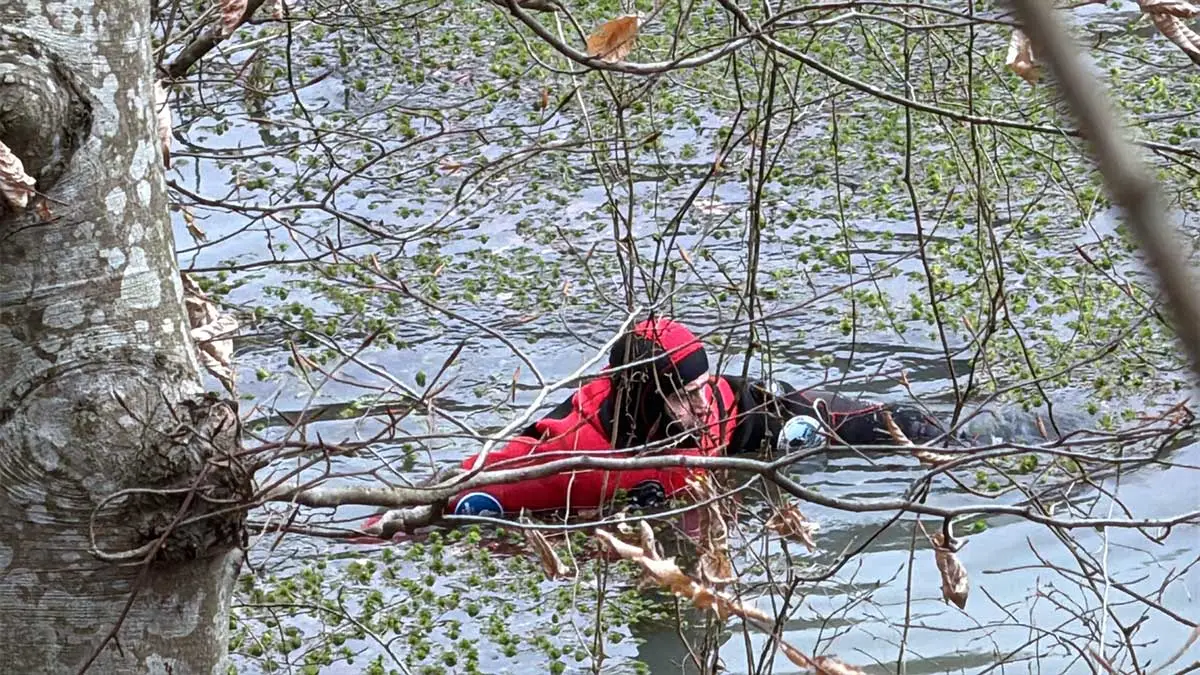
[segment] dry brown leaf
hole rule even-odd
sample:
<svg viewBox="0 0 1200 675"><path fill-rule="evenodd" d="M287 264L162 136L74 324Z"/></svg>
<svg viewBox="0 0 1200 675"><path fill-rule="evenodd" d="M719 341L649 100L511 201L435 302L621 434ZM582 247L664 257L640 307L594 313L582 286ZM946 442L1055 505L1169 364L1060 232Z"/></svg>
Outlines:
<svg viewBox="0 0 1200 675"><path fill-rule="evenodd" d="M538 555L546 576L550 579L571 576L572 570L559 557L544 535L539 531L531 529L525 529L524 535L527 542Z"/></svg>
<svg viewBox="0 0 1200 675"><path fill-rule="evenodd" d="M232 364L233 345L231 336L240 327L236 317L231 314L224 314L212 323L192 329L192 336L197 345L201 363L207 370L220 380L227 390L232 394L234 390L234 374Z"/></svg>
<svg viewBox="0 0 1200 675"><path fill-rule="evenodd" d="M1014 29L1011 36L1005 63L1010 70L1031 84L1036 83L1040 77L1040 68L1036 61L1032 44L1026 35L1019 29Z"/></svg>
<svg viewBox="0 0 1200 675"><path fill-rule="evenodd" d="M182 210L186 228L189 233L196 241L201 242L207 241L206 233L196 224L194 216L185 206Z"/></svg>
<svg viewBox="0 0 1200 675"><path fill-rule="evenodd" d="M931 465L937 467L958 459L955 455L943 453L939 453L924 449L912 450L912 455L922 463Z"/></svg>
<svg viewBox="0 0 1200 675"><path fill-rule="evenodd" d="M162 152L164 166L170 168L170 157L171 137L173 122L167 93L161 81L156 81L154 87L157 130Z"/></svg>
<svg viewBox="0 0 1200 675"><path fill-rule="evenodd" d="M653 530L647 521L641 520L639 523L639 540L643 554L652 559L657 560L662 560L658 550L658 545L655 538Z"/></svg>
<svg viewBox="0 0 1200 675"><path fill-rule="evenodd" d="M674 558L658 559L649 558L643 555L638 562L642 565L649 574L662 585L681 595L690 595L694 582L678 566L674 561Z"/></svg>
<svg viewBox="0 0 1200 675"><path fill-rule="evenodd" d="M969 583L966 569L959 560L956 554L947 547L943 533L939 531L932 535L931 540L934 546L935 561L939 570L942 582L942 591L944 600L952 602L961 609L965 609L969 588Z"/></svg>
<svg viewBox="0 0 1200 675"><path fill-rule="evenodd" d="M198 358L202 366L220 380L222 384L231 394L235 393L235 381L232 363L233 344L232 336L240 326L234 314L220 314L217 308L188 275L183 274L184 300L191 328L191 336L196 345Z"/></svg>
<svg viewBox="0 0 1200 675"><path fill-rule="evenodd" d="M696 574L702 582L718 585L727 584L737 580L728 553L728 526L721 507L722 502L717 499L720 493L709 475L701 475L689 478L688 482L689 488L698 500L704 504L699 510L699 540L697 544L701 554L697 563Z"/></svg>
<svg viewBox="0 0 1200 675"><path fill-rule="evenodd" d="M703 552L697 565L697 575L702 581L716 585L722 585L731 583L737 579L726 549L707 550Z"/></svg>
<svg viewBox="0 0 1200 675"><path fill-rule="evenodd" d="M811 535L819 530L819 524L806 518L796 505L789 504L776 512L766 523L766 527L782 536L799 539L811 553L817 549Z"/></svg>
<svg viewBox="0 0 1200 675"><path fill-rule="evenodd" d="M219 0L219 4L221 12L223 35L230 36L240 24L247 8L247 0Z"/></svg>
<svg viewBox="0 0 1200 675"><path fill-rule="evenodd" d="M0 198L16 211L23 210L28 204L29 199L34 193L35 180L25 172L23 162L4 143L0 141Z"/></svg>
<svg viewBox="0 0 1200 675"><path fill-rule="evenodd" d="M448 157L443 157L439 162L439 168L444 171L449 175L455 174L465 166L463 163Z"/></svg>
<svg viewBox="0 0 1200 675"><path fill-rule="evenodd" d="M1200 14L1200 8L1193 4L1184 0L1146 0L1139 3L1139 7L1143 13L1154 15L1164 14L1184 18L1192 18Z"/></svg>
<svg viewBox="0 0 1200 675"><path fill-rule="evenodd" d="M635 560L645 556L642 548L629 544L618 538L603 530L596 530L596 536L606 543L610 549L621 557L627 559Z"/></svg>
<svg viewBox="0 0 1200 675"><path fill-rule="evenodd" d="M788 659L800 667L814 671L818 675L865 675L865 671L855 666L851 666L834 657L826 656L810 657L781 639L780 645Z"/></svg>
<svg viewBox="0 0 1200 675"><path fill-rule="evenodd" d="M1200 37L1179 17L1163 13L1151 14L1151 19L1160 32L1172 42L1181 48L1194 63L1200 65Z"/></svg>
<svg viewBox="0 0 1200 675"><path fill-rule="evenodd" d="M896 443L900 445L909 446L914 445L912 442L904 433L895 422L889 411L884 410L880 412L886 429L889 434Z"/></svg>
<svg viewBox="0 0 1200 675"><path fill-rule="evenodd" d="M845 663L839 659L829 656L820 656L812 659L812 663L815 670L818 675L865 675L865 671L857 667Z"/></svg>
<svg viewBox="0 0 1200 675"><path fill-rule="evenodd" d="M733 599L711 588L698 583L682 571L672 558L661 559L652 553L648 555L645 549L626 543L605 530L597 529L594 535L621 557L636 562L643 568L646 578L667 589L677 596L688 599L698 608L712 611L723 620L729 616L734 615L767 623L771 622L771 617L764 612L755 608L745 606Z"/></svg>
<svg viewBox="0 0 1200 675"><path fill-rule="evenodd" d="M789 644L785 641L779 640L780 646L789 660L796 665L802 668L814 668L813 660L810 657Z"/></svg>
<svg viewBox="0 0 1200 675"><path fill-rule="evenodd" d="M614 62L621 61L630 54L635 45L639 23L638 15L624 15L600 25L586 40L587 52L590 56L597 57L606 62Z"/></svg>

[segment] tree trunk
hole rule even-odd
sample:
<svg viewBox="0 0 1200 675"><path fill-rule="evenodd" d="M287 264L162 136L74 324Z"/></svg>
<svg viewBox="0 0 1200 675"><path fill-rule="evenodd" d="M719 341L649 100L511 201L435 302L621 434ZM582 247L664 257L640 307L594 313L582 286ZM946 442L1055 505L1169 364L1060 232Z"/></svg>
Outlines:
<svg viewBox="0 0 1200 675"><path fill-rule="evenodd" d="M202 394L176 266L154 113L149 4L146 0L6 0L0 3L0 139L23 161L40 194L20 213L0 200L0 646L1 671L19 673L75 673L87 664L119 621L120 629L90 665L93 673L224 673L229 598L237 567L236 544L242 533L242 516L227 507L249 483L230 456L240 438L235 406Z"/></svg>

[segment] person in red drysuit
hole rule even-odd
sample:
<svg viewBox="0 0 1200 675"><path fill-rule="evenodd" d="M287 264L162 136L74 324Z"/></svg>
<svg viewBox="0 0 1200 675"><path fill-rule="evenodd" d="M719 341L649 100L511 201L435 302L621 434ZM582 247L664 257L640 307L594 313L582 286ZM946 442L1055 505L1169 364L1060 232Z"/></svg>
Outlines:
<svg viewBox="0 0 1200 675"><path fill-rule="evenodd" d="M619 458L650 453L715 456L771 449L786 451L809 443L816 434L815 419L794 434L789 419L819 418L832 432L831 443L881 444L894 442L879 414L885 410L912 441L919 442L942 435L936 421L912 408L803 393L779 382L773 391L766 383L710 373L704 345L685 326L666 317L642 321L615 342L605 371L505 445L492 449L484 460L485 470L517 468L582 454ZM610 502L620 490L637 506L652 506L684 490L695 469L675 467L618 471L582 469L506 484L492 485L460 493L447 503L447 514L501 516L521 512L591 509ZM480 454L463 461L463 469L474 469Z"/></svg>

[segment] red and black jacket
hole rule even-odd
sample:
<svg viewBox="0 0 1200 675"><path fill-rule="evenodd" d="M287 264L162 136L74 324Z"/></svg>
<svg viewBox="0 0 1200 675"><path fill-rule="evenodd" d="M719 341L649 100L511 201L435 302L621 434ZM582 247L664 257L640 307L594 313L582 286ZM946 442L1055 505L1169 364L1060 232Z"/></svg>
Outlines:
<svg viewBox="0 0 1200 675"><path fill-rule="evenodd" d="M491 450L485 460L486 470L517 468L582 454L621 458L644 452L706 456L752 452L772 448L785 420L802 414L823 419L836 431L839 440L852 444L891 442L877 413L888 409L913 441L935 436L936 422L900 408L790 390L775 393L762 384L728 376L710 376L706 425L697 432L683 434L666 414L663 397L708 372L707 357L701 344L687 328L667 318L642 322L615 344L604 372L504 446ZM594 509L613 500L619 490L638 503L650 504L679 493L699 470L679 467L624 471L578 470L460 493L448 503L448 513L475 515L498 515L529 511ZM478 454L463 461L463 469L474 469Z"/></svg>

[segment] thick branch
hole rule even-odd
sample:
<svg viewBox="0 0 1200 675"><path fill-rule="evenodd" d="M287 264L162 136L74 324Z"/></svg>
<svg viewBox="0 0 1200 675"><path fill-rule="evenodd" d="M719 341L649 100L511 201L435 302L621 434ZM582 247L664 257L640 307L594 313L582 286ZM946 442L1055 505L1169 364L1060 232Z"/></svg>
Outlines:
<svg viewBox="0 0 1200 675"><path fill-rule="evenodd" d="M957 507L942 507L904 499L872 500L841 499L805 488L784 473L786 466L802 459L807 453L794 453L769 462L746 458L667 455L620 458L577 456L529 467L489 471L478 474L458 485L447 488L362 487L346 488L280 488L263 497L262 501L280 501L312 507L334 507L353 504L398 508L441 504L460 492L490 485L544 477L558 473L585 470L624 471L638 469L680 467L711 470L737 470L760 475L798 499L826 507L849 512L911 512L945 519L983 515L1012 515L1043 524L1070 529L1101 526L1130 528L1173 527L1181 523L1200 522L1200 510L1160 519L1060 519L1047 516L1035 507L994 504L976 504Z"/></svg>
<svg viewBox="0 0 1200 675"><path fill-rule="evenodd" d="M227 37L221 25L217 23L207 30L198 38L183 49L167 68L168 75L172 78L180 78L187 74L191 67ZM248 0L246 10L238 24L240 25L250 20L255 12L264 4L265 0Z"/></svg>

